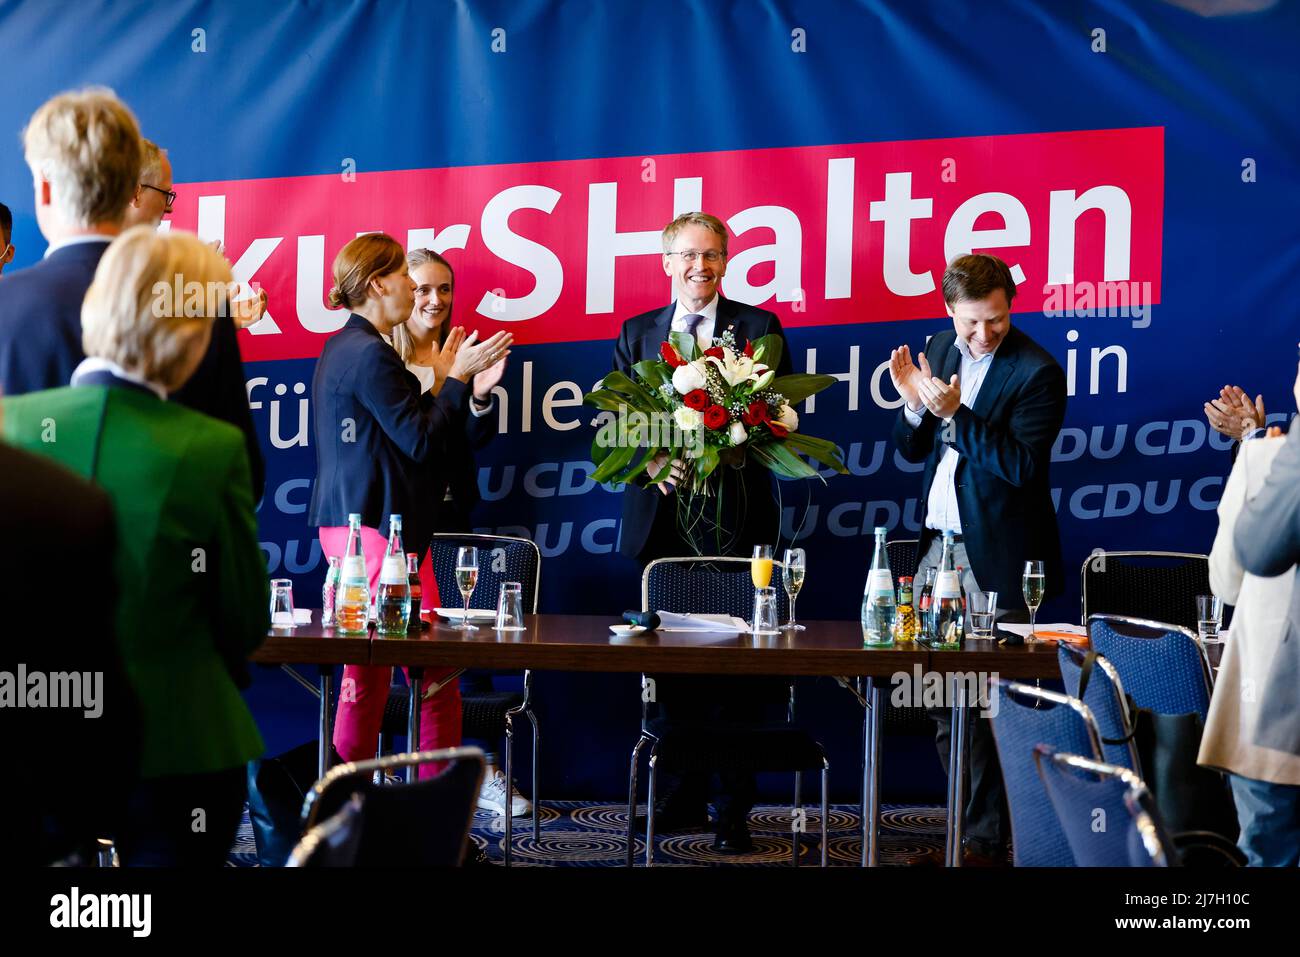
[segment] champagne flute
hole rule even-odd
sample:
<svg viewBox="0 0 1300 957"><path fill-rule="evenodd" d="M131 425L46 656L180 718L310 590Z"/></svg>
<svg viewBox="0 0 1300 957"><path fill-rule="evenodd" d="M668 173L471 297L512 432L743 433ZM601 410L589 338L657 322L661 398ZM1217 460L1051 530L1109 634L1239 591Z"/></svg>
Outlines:
<svg viewBox="0 0 1300 957"><path fill-rule="evenodd" d="M1030 613L1031 632L1027 639L1028 643L1040 641L1036 635L1036 613L1043 599L1045 591L1045 576L1044 563L1040 561L1026 561L1023 574L1022 583L1023 596Z"/></svg>
<svg viewBox="0 0 1300 957"><path fill-rule="evenodd" d="M459 629L463 631L478 630L476 626L470 624L468 614L470 597L475 589L479 573L479 560L478 549L473 546L465 546L458 549L455 568L457 585L463 597L463 617Z"/></svg>
<svg viewBox="0 0 1300 957"><path fill-rule="evenodd" d="M784 568L783 577L784 585L789 601L789 621L783 626L782 630L794 631L805 630L805 626L797 623L795 610L797 596L803 584L806 572L806 555L803 548L793 548L785 550L784 557Z"/></svg>

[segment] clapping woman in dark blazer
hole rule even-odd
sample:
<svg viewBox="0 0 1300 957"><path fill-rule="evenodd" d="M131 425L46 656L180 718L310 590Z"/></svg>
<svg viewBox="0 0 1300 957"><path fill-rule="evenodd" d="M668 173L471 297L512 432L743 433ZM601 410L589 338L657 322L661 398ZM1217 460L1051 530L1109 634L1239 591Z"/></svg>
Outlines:
<svg viewBox="0 0 1300 957"><path fill-rule="evenodd" d="M308 521L317 527L325 556L342 556L346 547L348 514L361 513L362 537L372 593L377 587L391 514L402 515L404 545L422 556L422 585L433 588L427 554L442 488L434 489L440 459L444 466L453 437L465 433L473 376L507 356L512 338L507 332L460 348L437 395L422 395L417 381L384 337L411 316L415 293L402 246L386 234L367 234L350 241L335 258L330 304L352 310L345 324L324 346L314 375L312 398L317 470ZM346 666L333 738L336 750L346 761L373 757L392 674L388 666ZM462 703L455 681L423 700L419 748L427 750L460 744ZM446 679L452 668L425 674L431 685ZM422 775L435 770L425 765Z"/></svg>
<svg viewBox="0 0 1300 957"><path fill-rule="evenodd" d="M110 560L117 585L116 638L141 719L140 779L131 797L126 823L114 837L125 864L222 866L235 837L244 799L246 762L261 755L263 742L238 686L246 682L246 657L265 640L270 618L266 562L258 544L248 457L240 430L168 399L199 367L217 322L230 322L225 297L234 289L229 263L191 233L161 234L139 225L115 239L99 262L81 311L85 359L73 373L71 386L4 399L4 431L10 442L59 462L102 488L110 498L119 530L114 554L87 558ZM202 307L189 294L194 284L206 292ZM184 301L173 301L171 291L184 287ZM122 709L120 700L107 700L103 708Z"/></svg>

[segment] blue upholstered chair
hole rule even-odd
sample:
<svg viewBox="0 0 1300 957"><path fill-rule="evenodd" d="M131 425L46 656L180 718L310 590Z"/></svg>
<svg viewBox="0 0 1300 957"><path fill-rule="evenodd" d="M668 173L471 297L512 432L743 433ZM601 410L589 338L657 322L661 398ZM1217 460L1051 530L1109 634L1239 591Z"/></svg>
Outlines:
<svg viewBox="0 0 1300 957"><path fill-rule="evenodd" d="M1123 682L1124 689L1138 707L1165 714L1198 713L1204 721L1208 711L1211 689L1210 669L1203 648L1194 633L1183 627L1150 620L1095 614L1088 619L1087 626L1092 649L1106 657L1116 669Z"/></svg>
<svg viewBox="0 0 1300 957"><path fill-rule="evenodd" d="M1037 771L1034 749L1042 743L1063 751L1091 756L1094 760L1101 760L1100 735L1091 712L1081 701L1058 693L995 678L992 682L991 723L1003 776L1011 819L1014 859L1016 866L1072 866L1074 861L1073 853Z"/></svg>
<svg viewBox="0 0 1300 957"><path fill-rule="evenodd" d="M1117 669L1102 655L1096 655L1084 694L1080 696L1081 673L1089 653L1062 641L1058 649L1058 658L1063 681L1068 694L1083 701L1094 715L1101 735L1104 758L1108 763L1126 768L1140 776L1141 770L1136 745L1133 739L1134 720Z"/></svg>
<svg viewBox="0 0 1300 957"><path fill-rule="evenodd" d="M829 815L828 783L829 765L823 747L809 734L794 725L794 682L787 678L773 678L764 683L762 678L755 690L777 710L784 710L784 719L761 725L695 727L688 735L656 728L646 696L642 695L642 728L630 761L627 845L627 865L632 866L634 854L634 832L639 758L646 744L650 744L646 845L646 866L653 865L655 797L658 768L667 766L679 771L793 772L795 779L794 815L802 805L802 771L815 769L821 772L820 866L828 865L827 823ZM661 558L647 564L642 576L642 608L646 611L732 615L748 621L752 617L754 592L748 557L703 557ZM781 562L773 561L779 621L788 618L788 600L777 578L784 571ZM792 830L791 864L798 865L800 842Z"/></svg>

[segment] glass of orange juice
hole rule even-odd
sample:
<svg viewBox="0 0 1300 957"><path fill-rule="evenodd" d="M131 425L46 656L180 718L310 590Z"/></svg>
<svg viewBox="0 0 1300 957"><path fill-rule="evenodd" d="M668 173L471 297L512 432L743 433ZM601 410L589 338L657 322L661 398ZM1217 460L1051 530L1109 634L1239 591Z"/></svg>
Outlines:
<svg viewBox="0 0 1300 957"><path fill-rule="evenodd" d="M773 566L773 548L769 545L754 545L751 563L751 576L753 584L756 589L766 588L770 586L771 582Z"/></svg>

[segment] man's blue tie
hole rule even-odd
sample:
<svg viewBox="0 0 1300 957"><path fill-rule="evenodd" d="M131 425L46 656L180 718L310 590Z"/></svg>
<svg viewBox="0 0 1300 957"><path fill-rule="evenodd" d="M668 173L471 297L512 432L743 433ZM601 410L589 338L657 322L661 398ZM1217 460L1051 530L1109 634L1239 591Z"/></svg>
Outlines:
<svg viewBox="0 0 1300 957"><path fill-rule="evenodd" d="M700 323L704 321L706 317L699 314L686 314L683 318L687 332L695 337L696 330Z"/></svg>

